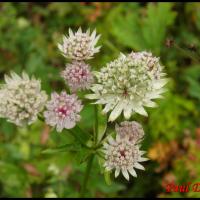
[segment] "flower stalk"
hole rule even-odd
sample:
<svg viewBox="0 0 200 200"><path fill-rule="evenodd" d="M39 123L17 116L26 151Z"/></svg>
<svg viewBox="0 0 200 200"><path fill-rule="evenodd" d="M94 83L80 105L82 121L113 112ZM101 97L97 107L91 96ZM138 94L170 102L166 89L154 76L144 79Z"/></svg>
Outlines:
<svg viewBox="0 0 200 200"><path fill-rule="evenodd" d="M81 197L83 198L85 195L87 187L87 182L88 184L89 177L91 170L94 158L95 155L93 153L88 160L86 169L84 178L80 194L80 198Z"/></svg>

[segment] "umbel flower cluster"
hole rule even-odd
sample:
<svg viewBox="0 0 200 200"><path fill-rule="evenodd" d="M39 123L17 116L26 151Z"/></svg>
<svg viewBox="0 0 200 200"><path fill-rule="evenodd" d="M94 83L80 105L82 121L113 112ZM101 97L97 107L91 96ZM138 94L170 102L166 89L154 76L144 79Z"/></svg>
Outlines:
<svg viewBox="0 0 200 200"><path fill-rule="evenodd" d="M158 58L153 57L151 53L143 52L135 53L133 52L127 55L122 54L115 60L107 64L105 67L101 68L100 72L94 72L98 82L90 87L94 94L87 95L87 98L92 99L97 99L96 104L105 104L105 107L103 111L105 113L112 111L109 117L109 121L113 121L123 112L125 118L128 119L131 117L134 112L142 115L147 116L147 112L145 111L144 106L149 107L154 107L157 105L151 100L162 97L161 95L164 91L163 86L167 83L167 79L163 78L165 75L162 71L162 67L159 63Z"/></svg>
<svg viewBox="0 0 200 200"><path fill-rule="evenodd" d="M7 118L10 122L14 123L19 126L22 126L27 124L31 124L37 120L37 117L38 113L42 111L46 103L47 97L45 91L41 91L41 85L40 81L35 79L34 77L30 78L29 77L25 72L20 76L13 72L12 71L10 76L5 75L5 84L1 86L0 93L0 117L2 117Z"/></svg>
<svg viewBox="0 0 200 200"><path fill-rule="evenodd" d="M92 68L88 62L94 55L100 51L100 46L96 46L100 36L96 34L96 31L90 32L89 28L85 33L80 27L76 33L69 29L68 35L63 36L63 42L58 44L58 48L67 61L65 69L59 73L69 90L69 91L62 90L60 93L53 91L48 100L46 92L41 89L41 82L33 77L29 77L24 71L21 75L11 72L10 76L5 75L5 83L0 86L0 117L5 118L10 122L14 123L19 126L29 125L36 121L38 116L43 117L46 124L56 129L57 132L61 132L65 129L73 129L81 119L81 112L84 107L82 99L92 104L95 108L98 104L103 105L102 118L108 116L108 121L115 123L115 131L109 131L105 130L103 134L102 139L98 140L98 136L94 130L93 136L88 143L94 144L91 148L96 150L96 155L103 155L103 165L106 171L114 170L115 177L119 176L120 172L128 181L131 175L137 178L136 169L145 170L141 163L149 159L143 157L146 152L140 149L145 134L141 124L135 121L129 120L136 113L144 116L148 116L145 107L156 107L155 99L164 97L162 95L165 91L164 87L167 82L166 74L164 72L164 68L161 64L159 58L153 56L151 52L141 51L143 52L131 52L127 54L120 53L119 57L103 66L99 71L92 71ZM98 120L95 120L95 126L98 130ZM79 97L79 92L83 92L82 97ZM106 128L111 130L113 126ZM118 119L118 123L114 122ZM87 144L83 144L89 148Z"/></svg>
<svg viewBox="0 0 200 200"><path fill-rule="evenodd" d="M139 141L143 138L144 134L144 132L140 124L134 121L131 122L125 121L120 124L120 126L116 124L116 130L117 134L115 139L114 140L112 136L108 137L108 142L105 142L104 145L105 158L106 160L104 165L106 169L106 170L110 170L114 169L115 171L115 177L117 177L121 171L125 179L129 180L129 172L132 176L137 177L136 170L135 172L134 168L142 170L144 170L144 168L139 162L147 161L148 159L141 156L146 152L139 149L140 148Z"/></svg>

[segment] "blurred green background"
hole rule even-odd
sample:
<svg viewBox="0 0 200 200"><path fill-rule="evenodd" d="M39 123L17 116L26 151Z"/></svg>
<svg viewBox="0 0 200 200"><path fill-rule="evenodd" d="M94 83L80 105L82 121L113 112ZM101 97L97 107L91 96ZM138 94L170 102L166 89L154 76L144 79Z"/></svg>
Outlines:
<svg viewBox="0 0 200 200"><path fill-rule="evenodd" d="M60 91L66 87L59 74L65 66L65 60L57 49L57 42L61 42L63 34L68 32L69 27L76 31L80 25L84 30L96 28L98 33L102 35L98 44L102 45L101 52L96 55L94 59L89 61L93 69L97 69L116 58L120 52L127 53L133 50L137 51L148 50L160 58L170 79L167 92L164 99L158 100L159 107L152 109L148 109L149 117L145 118L135 115L132 119L141 122L144 127L146 134L143 146L151 160L144 164L146 171L138 171L138 178L132 178L129 183L120 176L117 180L112 177L112 183L107 186L96 159L93 166L88 186L87 197L200 197L200 194L191 191L187 193L167 193L165 188L168 183L173 182L180 185L189 182L195 183L200 181L200 39L200 3L111 3L107 2L101 3L80 3L0 3L0 78L2 84L4 75L12 70L19 73L25 70L29 75L34 75L42 80L42 87L50 94L53 90ZM80 164L80 158L84 152L74 153L61 152L57 154L42 154L41 152L50 147L55 147L75 139L69 134L52 132L49 127L39 121L32 126L21 128L9 123L4 119L0 119L0 197L77 197L79 192L86 164ZM89 106L85 106L80 124L86 130L92 129L93 109Z"/></svg>

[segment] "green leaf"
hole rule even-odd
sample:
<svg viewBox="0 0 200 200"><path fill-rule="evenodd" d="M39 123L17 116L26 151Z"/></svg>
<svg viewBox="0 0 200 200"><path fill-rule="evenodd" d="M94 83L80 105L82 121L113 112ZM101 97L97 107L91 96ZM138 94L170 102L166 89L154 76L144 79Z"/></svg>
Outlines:
<svg viewBox="0 0 200 200"><path fill-rule="evenodd" d="M200 67L198 64L197 66L193 66L184 71L183 79L185 79L189 85L188 90L189 93L191 97L192 97L196 98L200 100Z"/></svg>
<svg viewBox="0 0 200 200"><path fill-rule="evenodd" d="M72 129L67 129L63 130L63 133L66 132L70 133L75 139L75 141L83 145L86 145L86 143L91 137L91 135L86 131L82 129L77 125L78 126L76 126Z"/></svg>
<svg viewBox="0 0 200 200"><path fill-rule="evenodd" d="M163 138L170 140L176 138L180 136L180 133L183 133L184 128L189 128L192 124L189 118L188 119L188 115L195 117L196 113L195 105L194 105L193 101L186 99L179 95L170 93L165 94L165 99L160 100L158 108L153 110L152 111L149 116L149 123L150 133L154 139L155 139L162 135L162 139Z"/></svg>
<svg viewBox="0 0 200 200"><path fill-rule="evenodd" d="M107 116L104 114L102 114L102 107L100 104L98 107L98 142L101 140L107 128Z"/></svg>
<svg viewBox="0 0 200 200"><path fill-rule="evenodd" d="M104 165L105 161L105 159L103 159L103 154L102 156L100 150L98 153L97 151L97 155L98 163L100 168L100 172L103 174L104 174L105 169L103 165Z"/></svg>
<svg viewBox="0 0 200 200"><path fill-rule="evenodd" d="M81 146L78 144L74 143L72 144L68 144L64 145L54 148L47 149L41 152L44 154L52 154L57 153L70 151L74 151L76 152L81 150Z"/></svg>
<svg viewBox="0 0 200 200"><path fill-rule="evenodd" d="M146 9L141 11L138 7L138 4L134 4L130 6L130 4L121 4L111 11L108 17L109 29L111 34L115 36L119 43L136 50L143 50L145 49L153 51L155 54L159 55L167 32L169 28L169 26L173 24L175 19L176 13L172 11L173 3L149 3Z"/></svg>
<svg viewBox="0 0 200 200"><path fill-rule="evenodd" d="M76 160L78 164L81 164L87 161L87 160L93 152L93 150L84 148L82 148L79 152L78 150L75 156L75 160Z"/></svg>
<svg viewBox="0 0 200 200"><path fill-rule="evenodd" d="M105 169L104 174L105 181L107 185L111 185L112 183L110 175L111 175L111 171L106 171Z"/></svg>

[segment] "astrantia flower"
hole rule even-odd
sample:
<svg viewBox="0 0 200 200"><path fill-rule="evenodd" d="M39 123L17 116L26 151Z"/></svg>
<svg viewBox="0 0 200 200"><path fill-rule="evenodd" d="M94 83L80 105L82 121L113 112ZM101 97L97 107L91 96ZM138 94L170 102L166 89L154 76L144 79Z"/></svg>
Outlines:
<svg viewBox="0 0 200 200"><path fill-rule="evenodd" d="M6 84L2 85L0 92L0 117L7 118L9 122L15 123L15 124L20 126L28 124L28 125L33 123L33 122L37 120L37 117L38 113L42 111L47 100L47 96L45 92L46 91L41 91L41 85L40 81L35 79L34 77L30 78L29 77L26 73L22 73L21 77L15 73L13 72L12 72L10 77L6 75L5 76L5 80Z"/></svg>
<svg viewBox="0 0 200 200"><path fill-rule="evenodd" d="M128 140L127 138L121 139L118 134L114 140L111 136L108 140L108 143L104 143L105 161L106 159L104 166L107 171L114 170L115 170L115 177L117 177L121 171L123 175L128 181L129 179L129 172L132 176L137 177L136 171L133 169L135 168L139 169L144 170L144 168L139 162L147 161L148 159L147 158L143 158L142 156L145 152L140 150L138 144Z"/></svg>
<svg viewBox="0 0 200 200"><path fill-rule="evenodd" d="M120 125L116 124L115 129L117 133L121 139L127 138L129 141L140 142L144 135L144 131L142 127L138 122L134 121L123 121L125 122L121 122Z"/></svg>
<svg viewBox="0 0 200 200"><path fill-rule="evenodd" d="M69 36L64 36L63 39L63 44L58 44L58 47L65 57L74 60L84 60L91 59L94 54L98 52L99 52L100 47L95 47L95 46L98 41L100 37L100 35L96 36L96 32L95 30L90 34L90 30L88 29L86 33L82 32L81 28L80 27L76 33L73 33L71 29L69 29Z"/></svg>
<svg viewBox="0 0 200 200"><path fill-rule="evenodd" d="M75 94L71 95L66 94L66 92L61 92L61 94L60 95L55 92L51 94L51 100L47 102L46 108L48 109L44 112L44 114L46 123L50 125L51 126L56 126L56 130L59 132L61 132L64 128L69 129L73 128L80 119L80 115L79 114L83 107L80 100L79 101L77 97Z"/></svg>
<svg viewBox="0 0 200 200"><path fill-rule="evenodd" d="M85 63L86 62L80 61L75 61L70 64L68 64L67 63L66 68L61 74L61 75L69 86L71 90L71 91L76 92L74 91L80 90L89 89L93 81L93 76L91 72L90 71L90 66Z"/></svg>
<svg viewBox="0 0 200 200"><path fill-rule="evenodd" d="M147 116L147 112L145 111L144 106L150 107L154 107L157 105L151 100L158 98L162 98L161 94L165 91L163 87L167 82L166 78L163 77L166 75L162 71L163 67L159 63L159 59L154 57L153 57L151 53L144 52L136 53L131 53L126 56L122 54L117 59L112 62L108 63L105 67L101 68L100 72L94 72L97 79L97 84L93 84L91 89L95 94L90 94L85 97L92 99L97 99L96 104L105 104L105 107L103 111L105 113L112 111L109 118L109 121L114 121L123 111L125 119L129 119L134 112Z"/></svg>

